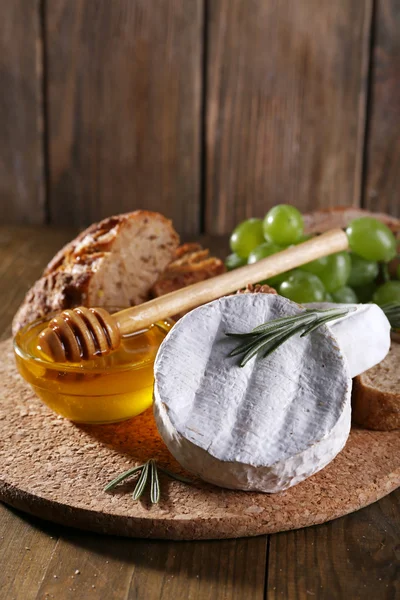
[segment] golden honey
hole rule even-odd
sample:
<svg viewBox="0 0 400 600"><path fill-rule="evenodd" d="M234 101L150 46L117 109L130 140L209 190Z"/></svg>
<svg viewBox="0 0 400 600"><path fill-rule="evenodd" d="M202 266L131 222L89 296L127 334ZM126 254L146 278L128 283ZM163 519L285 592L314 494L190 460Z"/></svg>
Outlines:
<svg viewBox="0 0 400 600"><path fill-rule="evenodd" d="M32 387L38 396L55 412L75 422L84 423L107 423L121 421L137 415L146 410L152 403L153 383L153 364L159 347L172 325L172 321L159 322L146 330L124 338L119 349L106 356L79 363L51 363L44 355L40 355L37 348L37 337L47 325L52 316L46 319L36 321L21 329L17 334L14 341L14 347L17 365L21 375Z"/></svg>

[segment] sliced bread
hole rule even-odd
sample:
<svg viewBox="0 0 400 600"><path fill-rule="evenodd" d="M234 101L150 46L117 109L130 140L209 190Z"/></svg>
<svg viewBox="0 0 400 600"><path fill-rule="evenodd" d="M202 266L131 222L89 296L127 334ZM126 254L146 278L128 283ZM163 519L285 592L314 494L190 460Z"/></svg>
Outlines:
<svg viewBox="0 0 400 600"><path fill-rule="evenodd" d="M203 248L199 243L187 243L180 246L176 251L173 261L168 265L166 269L160 276L152 288L150 293L154 297L158 297L193 284L213 277L226 271L223 261L216 257L210 256L210 251ZM181 312L173 317L177 320L183 316L186 312Z"/></svg>
<svg viewBox="0 0 400 600"><path fill-rule="evenodd" d="M353 421L358 424L369 429L380 430L391 430L400 428L400 344L393 342L390 351L384 360L380 363L354 379L353 388Z"/></svg>
<svg viewBox="0 0 400 600"><path fill-rule="evenodd" d="M161 275L153 286L151 291L153 296L157 297L198 282L205 280L222 273L226 270L223 262L218 258L211 256L209 250L203 248L199 243L188 243L182 245L177 249L173 260Z"/></svg>
<svg viewBox="0 0 400 600"><path fill-rule="evenodd" d="M173 258L179 243L179 238L170 221L160 214L143 210L114 216L92 225L58 252L48 265L42 276L28 292L13 321L13 334L25 324L54 311L61 310L79 305L121 307L139 304L150 298L150 289Z"/></svg>

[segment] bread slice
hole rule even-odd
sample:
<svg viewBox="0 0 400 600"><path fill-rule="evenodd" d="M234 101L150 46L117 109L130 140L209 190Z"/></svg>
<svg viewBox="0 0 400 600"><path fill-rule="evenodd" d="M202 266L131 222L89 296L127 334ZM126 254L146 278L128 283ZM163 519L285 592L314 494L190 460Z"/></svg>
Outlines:
<svg viewBox="0 0 400 600"><path fill-rule="evenodd" d="M210 278L225 272L226 269L224 263L218 258L210 256L209 249L203 249L201 245L196 243L184 244L177 249L173 260L159 278L152 288L151 292L154 298L187 286Z"/></svg>
<svg viewBox="0 0 400 600"><path fill-rule="evenodd" d="M13 334L25 324L50 312L61 310L79 305L94 306L123 307L140 304L150 298L150 289L173 258L179 243L179 238L170 221L158 213L141 210L114 216L92 225L58 252L48 265L42 276L28 292L13 321Z"/></svg>
<svg viewBox="0 0 400 600"><path fill-rule="evenodd" d="M175 253L174 259L168 266L151 289L151 293L152 297L158 297L170 292L183 288L187 286L210 278L223 273L226 271L224 263L218 258L211 256L209 250L203 248L199 243L188 243L180 246ZM175 321L182 317L188 311L177 314L173 317Z"/></svg>
<svg viewBox="0 0 400 600"><path fill-rule="evenodd" d="M400 344L393 342L389 353L382 362L355 378L353 384L353 398L352 402L353 420L357 424L369 429L380 430L391 430L400 428Z"/></svg>

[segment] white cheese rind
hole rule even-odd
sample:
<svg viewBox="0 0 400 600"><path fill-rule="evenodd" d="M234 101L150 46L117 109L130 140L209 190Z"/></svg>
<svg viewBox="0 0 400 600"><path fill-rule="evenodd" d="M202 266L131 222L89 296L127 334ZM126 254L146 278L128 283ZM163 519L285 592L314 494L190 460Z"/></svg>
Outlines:
<svg viewBox="0 0 400 600"><path fill-rule="evenodd" d="M329 303L314 303L305 306L310 308L314 307L323 309L333 307L347 306L355 308L356 310L337 320L331 322L327 325L338 341L341 349L345 355L348 362L351 377L355 377L366 371L382 361L389 351L391 342L391 326L386 316L379 306L375 304L358 304L340 305Z"/></svg>
<svg viewBox="0 0 400 600"><path fill-rule="evenodd" d="M243 368L238 367L238 359L226 357L238 341L225 336L226 331L246 332L263 322L288 314L295 314L301 310L297 305L276 295L247 294L223 298L194 310L178 322L161 345L155 364L154 413L159 432L170 451L185 468L209 482L226 488L278 492L298 483L327 465L345 445L350 429L350 404L351 382L346 361L329 329L324 327L304 338L296 337L284 344L267 359L254 358Z"/></svg>

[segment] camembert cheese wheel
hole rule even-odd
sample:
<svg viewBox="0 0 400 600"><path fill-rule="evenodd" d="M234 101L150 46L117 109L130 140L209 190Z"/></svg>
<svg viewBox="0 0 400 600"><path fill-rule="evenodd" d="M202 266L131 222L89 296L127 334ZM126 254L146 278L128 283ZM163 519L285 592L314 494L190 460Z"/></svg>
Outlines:
<svg viewBox="0 0 400 600"><path fill-rule="evenodd" d="M237 357L228 357L230 352L238 343L237 339L225 336L226 332L248 332L256 326L276 318L300 313L300 306L278 295L260 294L244 294L225 297L193 310L176 324L162 343L155 362L154 413L159 432L170 451L183 467L210 483L232 489L278 492L297 484L326 466L342 449L349 435L351 414L350 404L351 382L347 361L329 329L324 325L306 337L294 336L265 359L258 355L241 368Z"/></svg>

